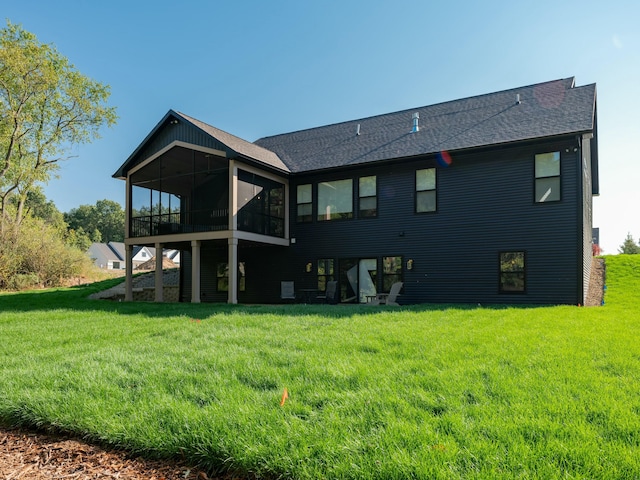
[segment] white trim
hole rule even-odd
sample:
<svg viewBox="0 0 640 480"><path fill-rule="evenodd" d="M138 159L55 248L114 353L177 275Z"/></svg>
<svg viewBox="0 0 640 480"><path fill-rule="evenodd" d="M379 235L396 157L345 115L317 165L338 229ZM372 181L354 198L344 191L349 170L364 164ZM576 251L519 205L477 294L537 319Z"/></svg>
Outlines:
<svg viewBox="0 0 640 480"><path fill-rule="evenodd" d="M291 242L288 238L273 237L266 235L236 230L236 231L225 230L221 231L200 232L177 234L140 237L125 239L125 245L137 245L154 244L158 242L165 244L170 243L196 241L219 240L234 238L265 244L283 246L289 246Z"/></svg>
<svg viewBox="0 0 640 480"><path fill-rule="evenodd" d="M229 229L233 231L237 230L238 201L238 197L237 193L238 187L238 167L235 160L230 160L228 172L229 178L229 195L228 199L229 209L229 218L228 223Z"/></svg>
<svg viewBox="0 0 640 480"><path fill-rule="evenodd" d="M238 304L238 238L228 238L228 298L227 303L232 304Z"/></svg>
<svg viewBox="0 0 640 480"><path fill-rule="evenodd" d="M237 160L235 160L235 164L237 168L263 177L277 182L285 184L287 187L289 183L288 179L271 173L266 171L247 164Z"/></svg>
<svg viewBox="0 0 640 480"><path fill-rule="evenodd" d="M201 242L197 240L193 240L191 243L192 251L192 284L191 286L192 290L191 303L201 303L201 277L200 273L201 267Z"/></svg>
<svg viewBox="0 0 640 480"><path fill-rule="evenodd" d="M156 257L155 260L155 298L154 297L155 302L163 302L163 258L162 254L163 248L163 243L156 243L155 246Z"/></svg>

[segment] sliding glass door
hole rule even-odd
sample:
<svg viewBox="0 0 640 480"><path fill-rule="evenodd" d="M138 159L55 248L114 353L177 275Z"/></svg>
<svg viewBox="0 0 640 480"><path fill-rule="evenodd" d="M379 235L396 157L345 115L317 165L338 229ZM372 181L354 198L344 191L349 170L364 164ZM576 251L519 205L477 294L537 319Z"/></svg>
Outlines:
<svg viewBox="0 0 640 480"><path fill-rule="evenodd" d="M339 266L340 301L344 303L367 303L367 296L375 296L377 292L376 288L377 268L377 258L365 258L363 259L339 259Z"/></svg>

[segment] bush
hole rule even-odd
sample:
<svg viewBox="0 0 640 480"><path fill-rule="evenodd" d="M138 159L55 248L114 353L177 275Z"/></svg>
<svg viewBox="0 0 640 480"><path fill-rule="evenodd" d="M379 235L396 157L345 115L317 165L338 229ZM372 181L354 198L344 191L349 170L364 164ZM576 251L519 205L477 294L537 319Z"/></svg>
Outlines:
<svg viewBox="0 0 640 480"><path fill-rule="evenodd" d="M19 226L6 220L4 231L0 233L0 288L4 289L17 290L39 286L49 287L62 285L66 280L83 274L91 268L91 261L83 252L74 247L65 244L59 230L49 225L41 219L25 217Z"/></svg>

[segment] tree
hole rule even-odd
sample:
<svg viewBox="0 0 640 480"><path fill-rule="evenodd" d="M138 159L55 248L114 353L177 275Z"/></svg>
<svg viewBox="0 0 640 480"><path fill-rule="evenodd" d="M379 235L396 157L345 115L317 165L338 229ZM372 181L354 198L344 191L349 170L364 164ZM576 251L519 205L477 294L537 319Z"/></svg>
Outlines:
<svg viewBox="0 0 640 480"><path fill-rule="evenodd" d="M97 201L95 205L82 205L64 214L64 219L68 224L69 228L78 232L86 232L94 242L105 242L116 241L120 242L124 240L125 218L125 213L119 203L114 201L105 199Z"/></svg>
<svg viewBox="0 0 640 480"><path fill-rule="evenodd" d="M88 142L99 137L100 127L113 125L116 120L115 108L106 105L110 92L109 87L84 76L52 45L40 43L34 35L7 21L7 27L0 31L0 231L4 230L8 213L7 203L12 196L16 199L17 208L11 209L15 219L14 226L20 226L29 192L39 184L46 183L59 167L58 162L66 158L65 153L71 146Z"/></svg>
<svg viewBox="0 0 640 480"><path fill-rule="evenodd" d="M618 249L619 253L626 254L640 254L640 245L636 244L631 234L629 232L623 244Z"/></svg>
<svg viewBox="0 0 640 480"><path fill-rule="evenodd" d="M22 216L29 215L41 219L53 227L63 235L67 229L67 225L64 219L63 213L59 211L53 201L47 199L40 186L36 186L28 192L22 204ZM11 200L16 209L19 207L20 199L15 195Z"/></svg>

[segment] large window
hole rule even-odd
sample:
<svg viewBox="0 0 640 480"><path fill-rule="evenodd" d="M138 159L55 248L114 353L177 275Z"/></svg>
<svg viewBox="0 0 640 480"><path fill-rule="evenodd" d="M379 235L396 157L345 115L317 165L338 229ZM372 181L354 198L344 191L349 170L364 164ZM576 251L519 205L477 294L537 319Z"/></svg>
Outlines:
<svg viewBox="0 0 640 480"><path fill-rule="evenodd" d="M416 203L415 207L417 213L428 212L436 212L436 168L420 169L416 171Z"/></svg>
<svg viewBox="0 0 640 480"><path fill-rule="evenodd" d="M500 293L524 293L526 284L525 279L526 268L524 252L501 252L499 259L500 276L499 279L499 289Z"/></svg>
<svg viewBox="0 0 640 480"><path fill-rule="evenodd" d="M359 198L359 218L372 217L377 217L377 180L376 176L359 177L359 188L358 192Z"/></svg>
<svg viewBox="0 0 640 480"><path fill-rule="evenodd" d="M219 263L217 266L217 292L228 292L229 277L228 264L226 263ZM239 291L245 291L245 278L246 280L245 263L243 262L239 262L238 267L238 275L239 283L238 287Z"/></svg>
<svg viewBox="0 0 640 480"><path fill-rule="evenodd" d="M317 265L317 287L320 292L326 291L327 282L334 280L334 259L319 259Z"/></svg>
<svg viewBox="0 0 640 480"><path fill-rule="evenodd" d="M284 185L275 181L239 169L238 178L238 229L244 231L279 237L284 237Z"/></svg>
<svg viewBox="0 0 640 480"><path fill-rule="evenodd" d="M311 222L313 218L312 205L312 184L305 184L303 185L297 185L297 214L296 218L298 222Z"/></svg>
<svg viewBox="0 0 640 480"><path fill-rule="evenodd" d="M560 152L543 153L535 155L535 201L539 203L557 201L561 200L560 187Z"/></svg>
<svg viewBox="0 0 640 480"><path fill-rule="evenodd" d="M318 183L318 196L317 217L319 221L353 218L353 181L350 179L335 181Z"/></svg>
<svg viewBox="0 0 640 480"><path fill-rule="evenodd" d="M383 266L383 292L389 292L394 283L402 281L402 270L403 264L401 256L390 256L382 258Z"/></svg>

